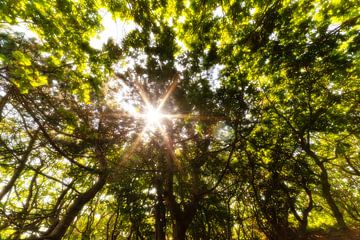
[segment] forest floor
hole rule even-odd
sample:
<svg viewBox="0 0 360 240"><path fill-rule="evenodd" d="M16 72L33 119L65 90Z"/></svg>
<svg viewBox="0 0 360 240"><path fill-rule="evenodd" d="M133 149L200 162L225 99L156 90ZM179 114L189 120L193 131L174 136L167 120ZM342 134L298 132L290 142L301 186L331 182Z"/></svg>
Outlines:
<svg viewBox="0 0 360 240"><path fill-rule="evenodd" d="M359 240L360 238L360 226L356 227L353 227L348 230L349 231L335 230L331 230L328 232L320 231L314 232L310 234L308 239L313 240Z"/></svg>

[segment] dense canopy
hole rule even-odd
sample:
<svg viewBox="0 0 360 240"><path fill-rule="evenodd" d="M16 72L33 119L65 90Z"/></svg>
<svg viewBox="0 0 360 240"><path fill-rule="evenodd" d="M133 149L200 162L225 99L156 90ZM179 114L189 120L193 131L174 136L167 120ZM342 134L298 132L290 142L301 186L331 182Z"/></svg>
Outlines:
<svg viewBox="0 0 360 240"><path fill-rule="evenodd" d="M358 0L221 0L1 0L0 5L0 239L176 239L306 239L312 232L338 229L345 231L359 225L360 215L360 7Z"/></svg>

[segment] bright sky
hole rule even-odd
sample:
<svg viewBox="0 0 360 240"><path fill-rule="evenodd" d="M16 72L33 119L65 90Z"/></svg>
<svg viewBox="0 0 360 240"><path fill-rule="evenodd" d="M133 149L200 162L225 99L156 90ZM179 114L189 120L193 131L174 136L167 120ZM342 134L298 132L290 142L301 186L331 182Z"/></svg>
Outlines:
<svg viewBox="0 0 360 240"><path fill-rule="evenodd" d="M132 21L124 21L117 18L113 20L112 14L105 9L101 9L100 8L99 13L102 17L102 24L104 28L105 29L90 40L90 46L97 49L101 49L103 44L107 42L109 38L113 38L113 39L116 43L120 44L126 35L127 34L139 27Z"/></svg>
<svg viewBox="0 0 360 240"><path fill-rule="evenodd" d="M4 23L0 24L0 31L5 32L21 33L27 39L33 38L38 40L39 41L40 41L40 37L34 32L30 30L27 23L23 22L23 20L21 19L17 19L18 23L16 25L12 25L7 23Z"/></svg>

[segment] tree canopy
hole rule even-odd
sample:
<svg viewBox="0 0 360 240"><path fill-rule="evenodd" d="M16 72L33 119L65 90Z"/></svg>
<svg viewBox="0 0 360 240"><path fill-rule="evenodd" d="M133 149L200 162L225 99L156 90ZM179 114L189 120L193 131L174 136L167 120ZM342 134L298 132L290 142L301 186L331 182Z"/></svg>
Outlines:
<svg viewBox="0 0 360 240"><path fill-rule="evenodd" d="M0 239L176 239L306 239L312 231L335 229L346 231L360 223L360 5L357 0L226 0L220 1L180 0L2 0L0 4Z"/></svg>

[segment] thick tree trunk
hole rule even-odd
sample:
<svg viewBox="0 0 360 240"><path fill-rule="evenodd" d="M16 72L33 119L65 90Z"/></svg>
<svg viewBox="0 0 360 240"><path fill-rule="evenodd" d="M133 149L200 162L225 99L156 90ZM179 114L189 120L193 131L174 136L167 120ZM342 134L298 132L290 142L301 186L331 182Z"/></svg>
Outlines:
<svg viewBox="0 0 360 240"><path fill-rule="evenodd" d="M174 240L185 240L186 232L195 215L200 199L198 198L194 198L184 205L184 209L182 211L180 204L176 200L173 194L173 178L172 174L169 174L165 183L166 188L165 189L165 202L171 214L171 216L174 222L173 227L173 236Z"/></svg>
<svg viewBox="0 0 360 240"><path fill-rule="evenodd" d="M155 217L155 240L165 240L166 219L166 210L164 202L163 193L163 187L162 180L157 178L156 183L156 194L157 200L156 198Z"/></svg>
<svg viewBox="0 0 360 240"><path fill-rule="evenodd" d="M322 190L322 194L324 198L329 206L336 220L339 227L344 230L348 229L348 228L344 220L343 216L338 207L332 195L331 190L331 186L329 182L327 169L326 168L324 164L321 160L310 148L308 144L306 144L304 139L302 139L302 147L305 151L314 161L321 171L320 174L320 182Z"/></svg>
<svg viewBox="0 0 360 240"><path fill-rule="evenodd" d="M328 174L326 169L322 163L319 167L321 168L320 180L321 184L323 197L324 197L332 212L340 228L344 230L348 228L344 220L343 216L338 207L331 193L331 187L328 178Z"/></svg>
<svg viewBox="0 0 360 240"><path fill-rule="evenodd" d="M187 228L184 223L180 220L181 221L176 221L173 227L174 234L173 232L173 234L174 240L185 240L186 232Z"/></svg>
<svg viewBox="0 0 360 240"><path fill-rule="evenodd" d="M164 175L164 198L167 209L170 211L171 217L173 221L173 236L174 240L184 240L186 235L186 231L194 218L200 201L204 195L199 194L199 187L198 185L200 181L199 174L200 169L201 165L194 166L192 177L191 196L187 203L178 203L174 194L174 175L176 167L175 161L173 156L168 154L166 163L164 164L166 171ZM171 142L169 145L172 146Z"/></svg>

